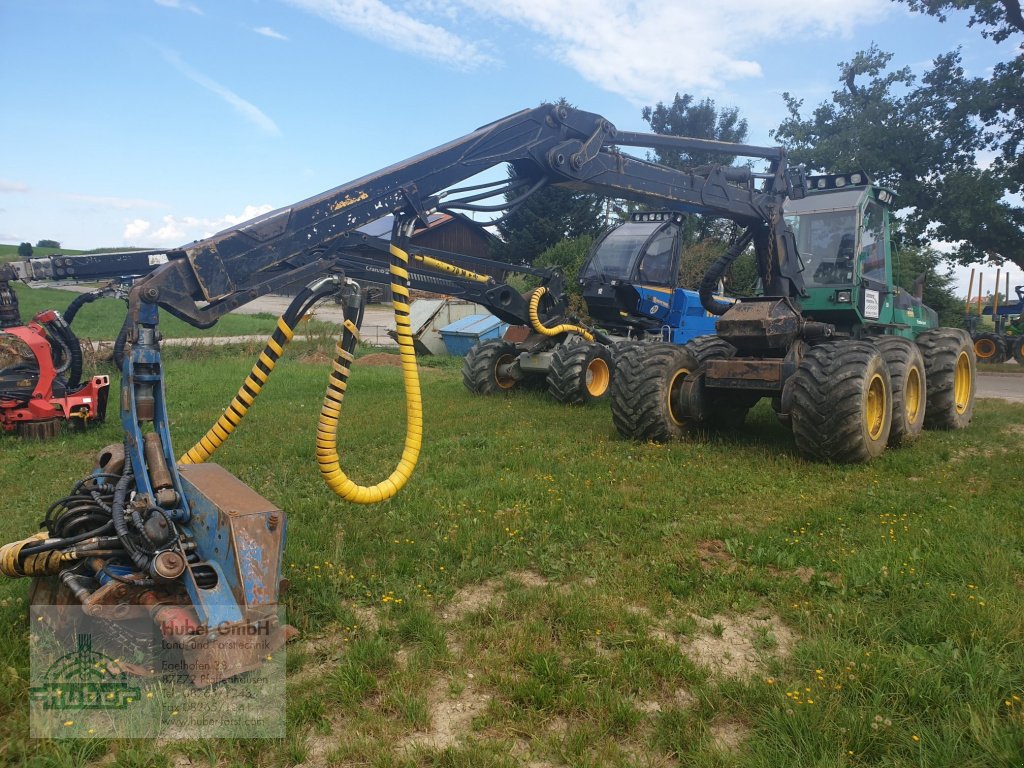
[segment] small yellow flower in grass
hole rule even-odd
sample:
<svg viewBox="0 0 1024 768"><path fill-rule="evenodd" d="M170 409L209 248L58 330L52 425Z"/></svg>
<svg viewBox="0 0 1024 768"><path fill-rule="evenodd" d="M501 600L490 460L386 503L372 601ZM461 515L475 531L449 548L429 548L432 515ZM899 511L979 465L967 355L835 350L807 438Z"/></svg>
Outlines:
<svg viewBox="0 0 1024 768"><path fill-rule="evenodd" d="M273 656L268 654L265 658L266 661L269 662L273 660Z"/></svg>
<svg viewBox="0 0 1024 768"><path fill-rule="evenodd" d="M917 735L915 734L911 736L911 737L914 742L918 742L920 741L920 737Z"/></svg>
<svg viewBox="0 0 1024 768"><path fill-rule="evenodd" d="M775 682L774 678L768 677L765 681L767 685L773 685Z"/></svg>
<svg viewBox="0 0 1024 768"><path fill-rule="evenodd" d="M154 695L152 691L150 691L146 693L146 697L147 699L151 699L155 696Z"/></svg>
<svg viewBox="0 0 1024 768"><path fill-rule="evenodd" d="M72 720L67 720L66 722L65 720L63 724L65 727L69 727L74 725L74 721Z"/></svg>
<svg viewBox="0 0 1024 768"><path fill-rule="evenodd" d="M89 729L88 729L87 733L90 734L90 735L95 733L95 729L91 728Z"/></svg>
<svg viewBox="0 0 1024 768"><path fill-rule="evenodd" d="M595 632L596 635L601 635L601 631L600 629L596 629Z"/></svg>
<svg viewBox="0 0 1024 768"><path fill-rule="evenodd" d="M178 715L179 714L178 710L175 710L171 712L171 716L174 717Z"/></svg>

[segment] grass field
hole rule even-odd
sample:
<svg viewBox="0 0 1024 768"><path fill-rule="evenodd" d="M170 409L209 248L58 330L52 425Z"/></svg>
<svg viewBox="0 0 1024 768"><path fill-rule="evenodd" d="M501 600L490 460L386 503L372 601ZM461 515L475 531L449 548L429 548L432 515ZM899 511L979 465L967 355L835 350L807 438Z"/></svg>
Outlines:
<svg viewBox="0 0 1024 768"><path fill-rule="evenodd" d="M299 347L283 361L247 420L216 460L289 513L287 617L303 633L288 649L287 737L280 740L141 742L27 739L27 582L0 582L0 618L9 638L0 650L0 764L16 766L116 765L121 766L643 766L1017 766L1024 761L1024 549L1020 462L1024 407L982 400L969 431L926 434L912 447L889 452L869 466L831 467L802 460L768 408L756 408L743 432L664 446L625 443L613 434L608 406L566 408L533 391L495 399L472 397L462 387L456 360L423 370L426 444L413 480L392 502L359 508L332 498L320 481L313 458L315 423L326 374L322 353ZM89 470L97 449L121 438L115 420L92 431L41 444L0 437L1 542L33 533L44 509ZM357 481L374 483L389 472L400 451L404 417L398 369L356 363L342 417L341 463ZM166 368L177 450L186 449L217 416L253 362L240 350L168 350Z"/></svg>
<svg viewBox="0 0 1024 768"><path fill-rule="evenodd" d="M197 329L163 311L160 317L161 332L165 338L194 338L219 336L268 335L275 329L277 318L269 314L244 315L240 314L229 314L220 319L212 329ZM85 339L111 341L115 339L126 315L126 305L123 300L112 298L102 298L83 306L74 318L73 329L78 336ZM18 296L20 312L24 321L30 320L36 313L45 309L55 309L64 312L77 293L59 289L30 287L19 283L13 286ZM297 333L329 333L332 326L328 323L315 321L304 323Z"/></svg>
<svg viewBox="0 0 1024 768"><path fill-rule="evenodd" d="M18 255L19 244L0 244L0 262L14 261L20 259ZM40 257L57 253L72 255L83 253L83 251L70 249L58 248L39 248L33 247L33 257Z"/></svg>

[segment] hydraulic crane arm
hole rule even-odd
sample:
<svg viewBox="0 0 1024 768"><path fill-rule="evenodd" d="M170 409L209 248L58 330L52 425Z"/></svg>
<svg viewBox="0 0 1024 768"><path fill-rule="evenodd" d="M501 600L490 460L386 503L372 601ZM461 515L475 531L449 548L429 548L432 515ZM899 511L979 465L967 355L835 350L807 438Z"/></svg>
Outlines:
<svg viewBox="0 0 1024 768"><path fill-rule="evenodd" d="M280 209L168 253L170 261L138 285L138 299L157 304L194 325L208 327L223 314L283 284L311 277L336 267L335 256L345 243L345 236L366 223L390 214L406 220L441 210L497 211L514 206L548 183L679 210L725 217L757 230L769 256L758 259L765 266L767 290L793 298L803 292L792 238L787 239L781 213L784 198L803 196L803 171L789 168L783 150L639 133L620 133L600 115L559 106L545 105L507 116L454 141L291 206ZM617 150L619 145L709 152L769 159L767 174L753 174L748 169L717 165L689 173L632 157ZM505 182L451 189L488 168L509 163L515 170L515 178ZM478 201L508 193L513 202L487 206Z"/></svg>

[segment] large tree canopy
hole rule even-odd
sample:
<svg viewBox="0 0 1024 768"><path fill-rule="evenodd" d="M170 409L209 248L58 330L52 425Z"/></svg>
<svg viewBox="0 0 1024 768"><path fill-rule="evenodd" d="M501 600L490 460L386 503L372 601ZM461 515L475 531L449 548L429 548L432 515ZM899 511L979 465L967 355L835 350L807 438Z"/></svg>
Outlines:
<svg viewBox="0 0 1024 768"><path fill-rule="evenodd" d="M841 88L809 114L803 115L803 101L784 93L789 115L773 135L790 149L794 159L816 170L833 171L863 169L897 192L905 214L903 223L909 239L923 244L937 239L955 244L955 260L967 263L988 259L1009 259L1024 267L1024 209L1019 198L1024 189L1024 54L1020 53L995 67L990 78L968 77L962 68L959 50L936 57L930 70L918 81L907 68L890 71L891 54L872 47L839 66ZM998 42L1024 31L1018 1L907 0L911 8L943 18L947 9L971 9L971 25L982 25L982 34Z"/></svg>
<svg viewBox="0 0 1024 768"><path fill-rule="evenodd" d="M746 140L748 128L747 120L740 118L737 108L718 108L710 97L695 103L692 94L676 94L670 106L660 101L653 107L643 107L642 117L654 133L733 142L742 142ZM657 150L654 154L654 159L661 164L676 168L691 168L713 164L731 164L735 158L704 152L683 153L671 150Z"/></svg>

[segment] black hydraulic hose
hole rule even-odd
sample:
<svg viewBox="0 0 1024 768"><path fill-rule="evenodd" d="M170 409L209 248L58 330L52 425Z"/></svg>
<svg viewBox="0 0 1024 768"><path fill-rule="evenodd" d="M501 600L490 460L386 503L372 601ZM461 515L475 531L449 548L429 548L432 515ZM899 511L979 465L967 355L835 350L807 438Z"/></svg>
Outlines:
<svg viewBox="0 0 1024 768"><path fill-rule="evenodd" d="M113 529L113 523L109 521L98 528L73 537L61 539L28 547L22 548L19 552L19 556L29 555L56 549L61 549L104 534Z"/></svg>
<svg viewBox="0 0 1024 768"><path fill-rule="evenodd" d="M56 329L46 325L47 337L51 345L51 359L53 363L56 374L61 374L69 369L71 362L71 352L66 342L57 331Z"/></svg>
<svg viewBox="0 0 1024 768"><path fill-rule="evenodd" d="M502 211L513 206L517 206L525 201L535 192L547 183L548 180L546 176L542 176L525 192L520 196L514 200L494 205L477 205L456 200L444 203L443 208L453 210L466 210L476 212L491 212Z"/></svg>
<svg viewBox="0 0 1024 768"><path fill-rule="evenodd" d="M130 316L126 316L125 320L122 325L115 340L113 350L113 360L116 366L119 370L123 368L125 349L131 325Z"/></svg>
<svg viewBox="0 0 1024 768"><path fill-rule="evenodd" d="M716 299L713 294L730 266L750 243L753 237L753 228L748 228L732 246L708 268L700 284L698 293L702 307L711 314L718 316L724 315L733 305L732 303Z"/></svg>
<svg viewBox="0 0 1024 768"><path fill-rule="evenodd" d="M84 293L77 296L71 302L68 306L64 314L65 321L70 325L73 321L80 308L86 304L96 301L100 296L100 292L95 292Z"/></svg>
<svg viewBox="0 0 1024 768"><path fill-rule="evenodd" d="M116 534L124 546L127 553L135 565L144 572L148 569L149 558L143 553L136 549L130 538L130 533L125 515L125 507L129 488L134 479L134 473L131 467L130 455L126 450L126 463L124 473L116 486L111 510L112 520Z"/></svg>
<svg viewBox="0 0 1024 768"><path fill-rule="evenodd" d="M80 342L65 319L58 315L56 319L47 326L53 328L55 332L63 341L69 351L69 374L67 378L69 388L75 388L80 384L83 367L83 355Z"/></svg>
<svg viewBox="0 0 1024 768"><path fill-rule="evenodd" d="M126 584L136 586L153 586L156 582L152 579L146 578L130 579L116 574L107 569L109 564L105 563L99 570L104 574L115 581Z"/></svg>

